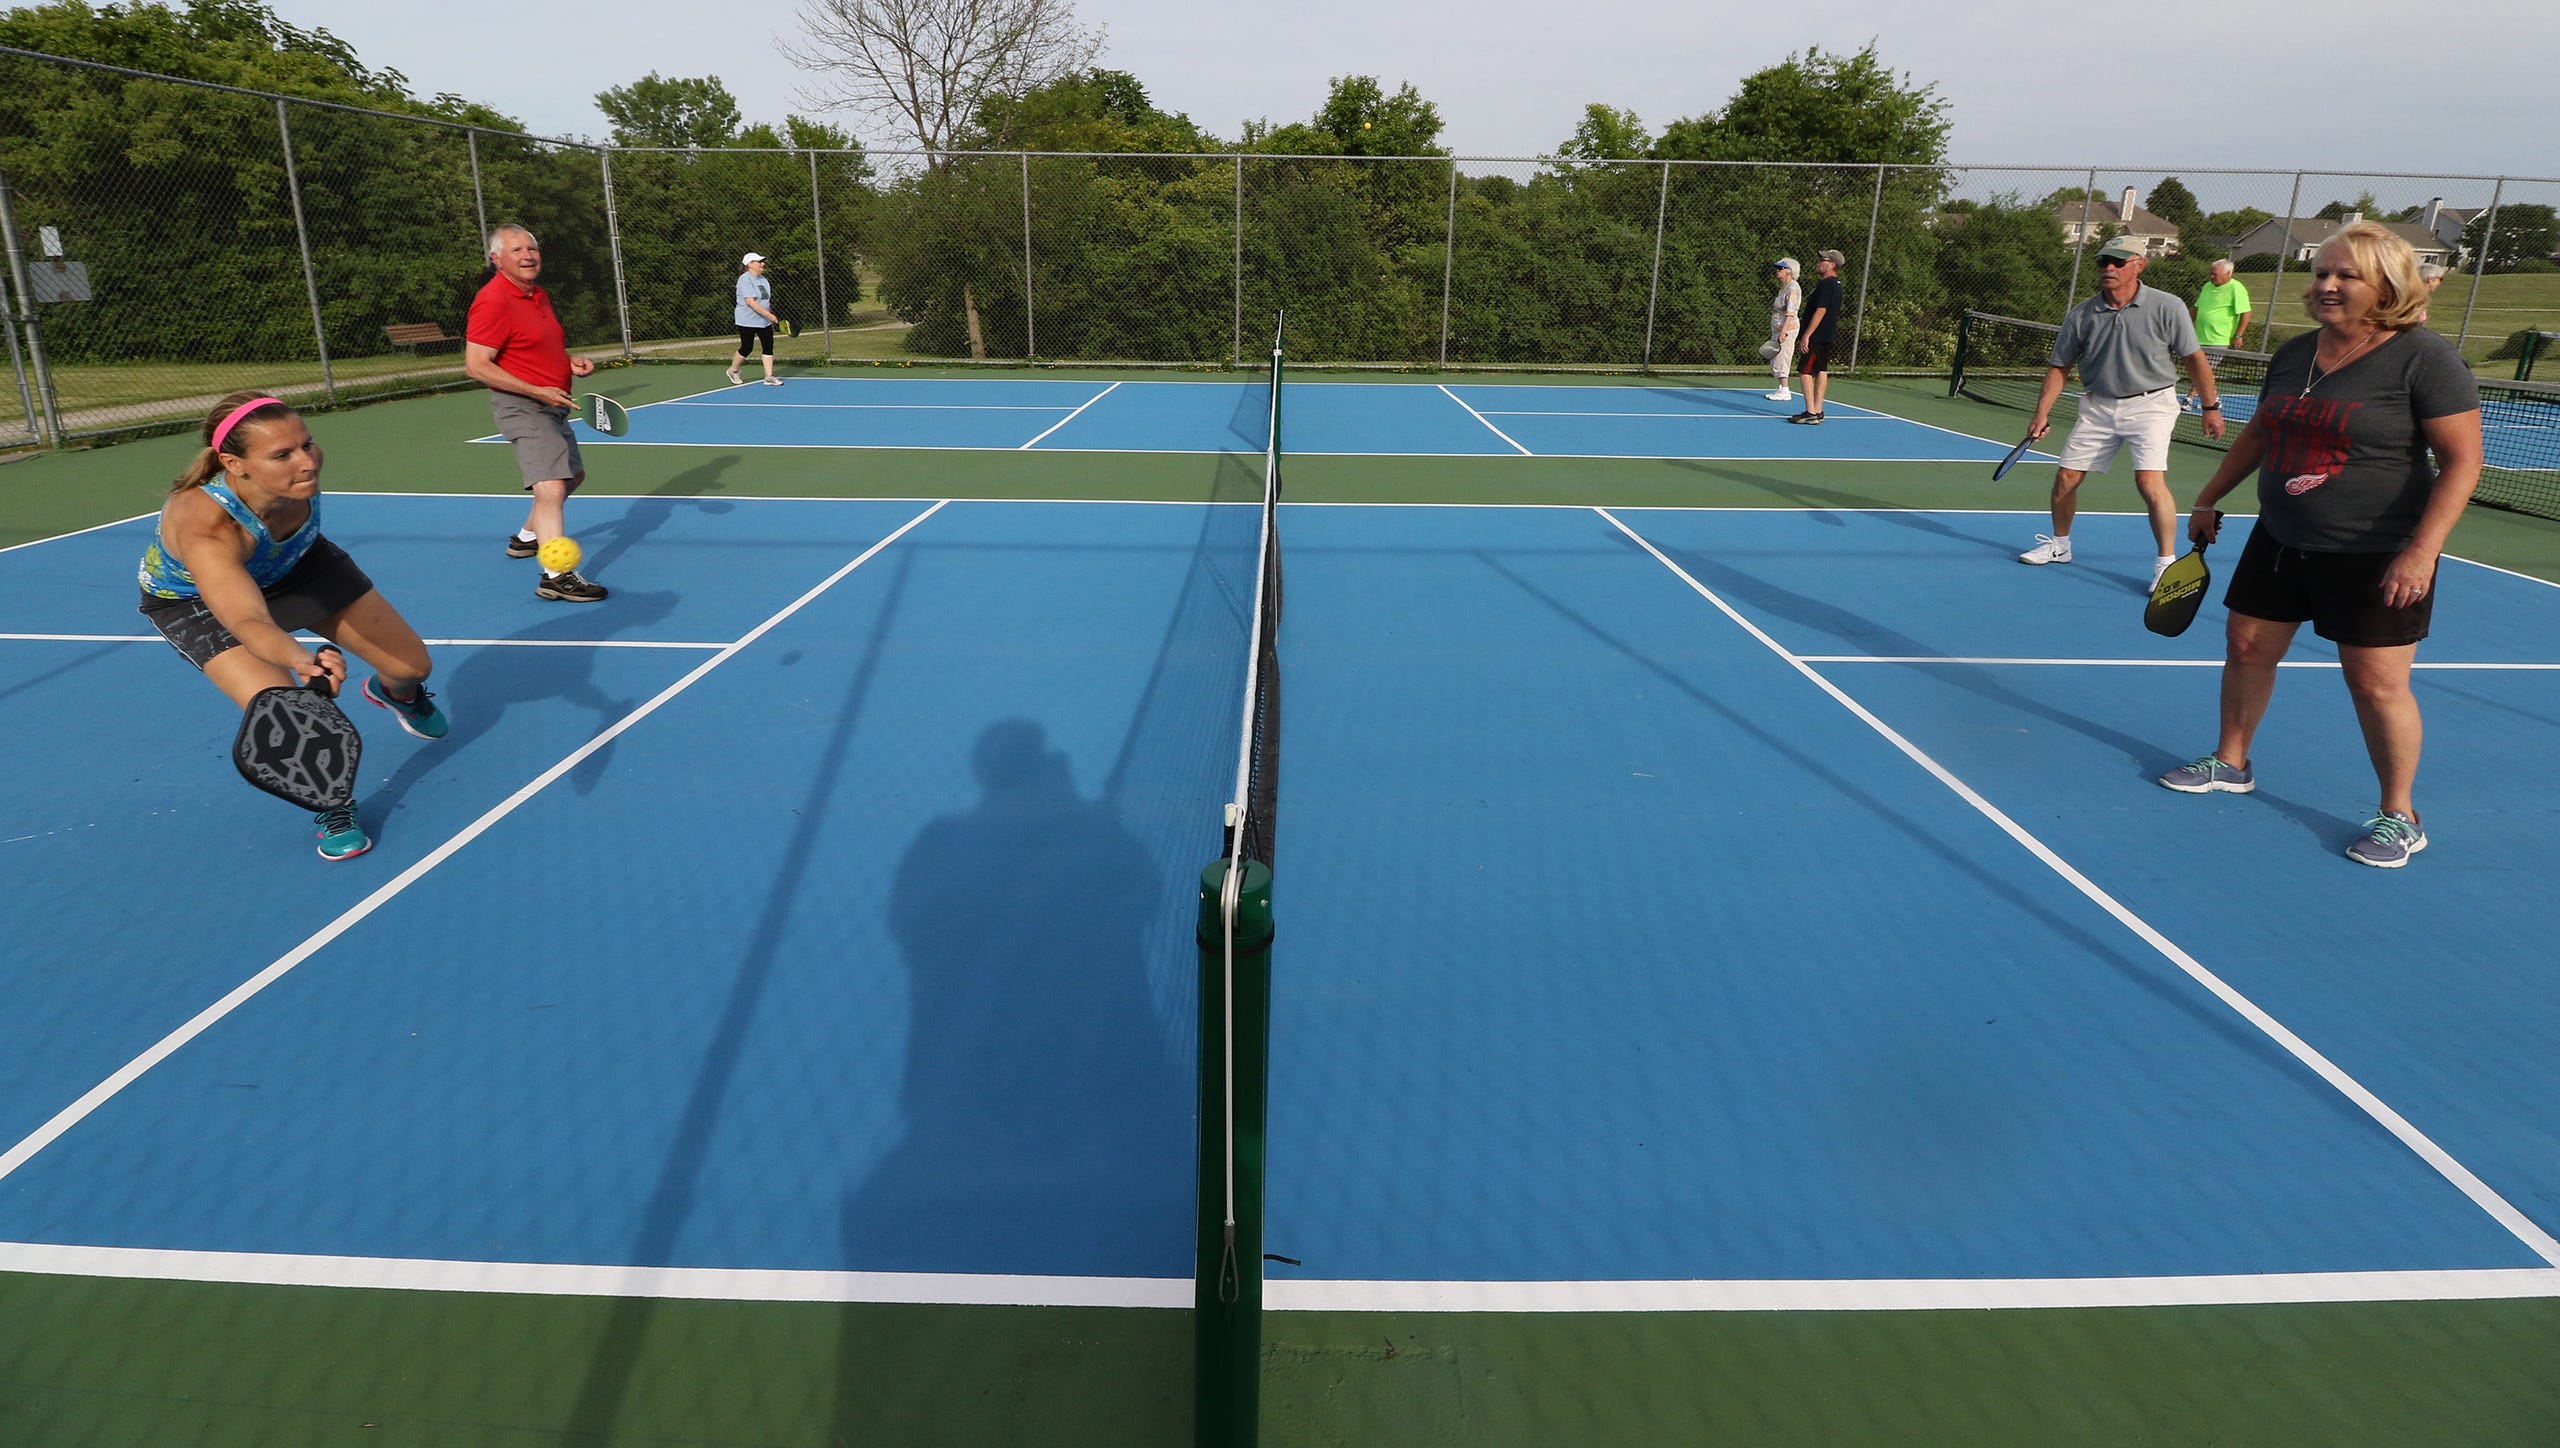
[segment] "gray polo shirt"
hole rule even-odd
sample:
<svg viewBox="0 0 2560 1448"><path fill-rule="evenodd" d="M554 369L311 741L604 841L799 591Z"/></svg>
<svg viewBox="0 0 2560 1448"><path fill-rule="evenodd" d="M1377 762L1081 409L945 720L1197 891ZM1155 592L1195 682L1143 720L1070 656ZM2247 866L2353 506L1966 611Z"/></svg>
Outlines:
<svg viewBox="0 0 2560 1448"><path fill-rule="evenodd" d="M2175 385L2179 374L2178 361L2198 351L2199 345L2188 309L2176 297L2146 285L2138 285L2135 296L2122 308L2111 307L2100 293L2073 305L2062 324L2048 363L2059 368L2078 365L2084 388L2093 395L2109 398L2132 397Z"/></svg>

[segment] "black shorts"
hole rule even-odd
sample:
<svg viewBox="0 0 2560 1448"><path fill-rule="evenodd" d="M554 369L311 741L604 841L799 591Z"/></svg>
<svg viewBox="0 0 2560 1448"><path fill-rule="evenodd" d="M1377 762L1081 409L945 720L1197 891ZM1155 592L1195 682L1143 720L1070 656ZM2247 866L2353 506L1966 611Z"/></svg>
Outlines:
<svg viewBox="0 0 2560 1448"><path fill-rule="evenodd" d="M775 327L771 324L753 327L740 325L736 327L739 340L737 352L741 357L755 354L759 341L766 356L775 355Z"/></svg>
<svg viewBox="0 0 2560 1448"><path fill-rule="evenodd" d="M1799 370L1801 374L1809 376L1827 373L1828 358L1832 350L1831 344L1826 340L1816 340L1805 353Z"/></svg>
<svg viewBox="0 0 2560 1448"><path fill-rule="evenodd" d="M262 591L274 623L289 631L309 629L336 616L374 589L372 581L343 549L323 536L315 540L302 559L284 577ZM220 654L239 645L239 640L217 620L200 598L166 599L144 593L139 610L179 652L200 670Z"/></svg>
<svg viewBox="0 0 2560 1448"><path fill-rule="evenodd" d="M2409 606L2394 608L2381 603L2381 583L2398 553L2319 553L2285 547L2262 524L2254 526L2229 582L2223 603L2230 612L2275 622L2292 623L2311 622L2317 635L2339 645L2380 648L2415 644L2428 636L2435 593L2432 578L2427 594Z"/></svg>

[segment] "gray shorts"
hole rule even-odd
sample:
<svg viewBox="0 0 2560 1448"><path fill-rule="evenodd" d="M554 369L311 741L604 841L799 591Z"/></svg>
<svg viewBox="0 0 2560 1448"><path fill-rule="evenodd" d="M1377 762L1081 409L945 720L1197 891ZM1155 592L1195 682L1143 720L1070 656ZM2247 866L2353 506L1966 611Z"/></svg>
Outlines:
<svg viewBox="0 0 2560 1448"><path fill-rule="evenodd" d="M542 404L522 395L493 389L491 393L493 415L498 428L511 444L527 489L544 480L567 480L573 487L583 478L584 468L579 447L569 423L569 409Z"/></svg>
<svg viewBox="0 0 2560 1448"><path fill-rule="evenodd" d="M262 591L272 621L287 631L310 629L337 616L374 589L370 579L345 551L324 536L315 540L301 560L281 578ZM199 597L169 600L144 593L139 609L181 655L200 669L222 653L239 645L239 640L219 622Z"/></svg>

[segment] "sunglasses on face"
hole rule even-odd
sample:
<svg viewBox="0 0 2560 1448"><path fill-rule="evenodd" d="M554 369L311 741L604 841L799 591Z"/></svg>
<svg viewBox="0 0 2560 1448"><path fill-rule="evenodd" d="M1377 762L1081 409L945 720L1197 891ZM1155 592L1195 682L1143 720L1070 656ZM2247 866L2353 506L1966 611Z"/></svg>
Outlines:
<svg viewBox="0 0 2560 1448"><path fill-rule="evenodd" d="M2124 266L2132 259L2128 258L2107 256L2101 256L2097 261L2097 265L2106 269L2112 269Z"/></svg>

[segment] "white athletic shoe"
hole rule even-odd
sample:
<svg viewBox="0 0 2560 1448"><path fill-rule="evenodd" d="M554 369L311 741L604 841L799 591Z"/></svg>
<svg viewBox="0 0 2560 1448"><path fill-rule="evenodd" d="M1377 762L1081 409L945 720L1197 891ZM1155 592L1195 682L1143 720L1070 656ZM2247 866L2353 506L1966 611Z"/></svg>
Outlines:
<svg viewBox="0 0 2560 1448"><path fill-rule="evenodd" d="M2162 557L2155 560L2151 578L2152 585L2156 588L2161 576L2175 560L2170 557Z"/></svg>
<svg viewBox="0 0 2560 1448"><path fill-rule="evenodd" d="M1769 400L1779 402L1793 401L1793 394L1788 390L1782 388L1763 394Z"/></svg>
<svg viewBox="0 0 2560 1448"><path fill-rule="evenodd" d="M743 380L739 372L735 370L730 370L725 374L728 383L733 386L743 385Z"/></svg>
<svg viewBox="0 0 2560 1448"><path fill-rule="evenodd" d="M2018 555L2019 562L2034 565L2071 562L2073 557L2071 540L2066 536L2037 535L2037 545Z"/></svg>

